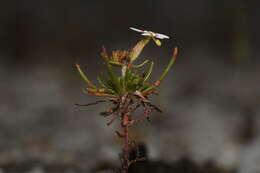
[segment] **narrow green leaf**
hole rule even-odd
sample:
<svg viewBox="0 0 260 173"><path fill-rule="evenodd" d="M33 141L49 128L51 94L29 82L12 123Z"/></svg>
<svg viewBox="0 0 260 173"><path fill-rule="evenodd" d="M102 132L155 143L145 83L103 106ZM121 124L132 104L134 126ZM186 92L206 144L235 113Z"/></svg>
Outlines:
<svg viewBox="0 0 260 173"><path fill-rule="evenodd" d="M133 65L134 68L139 68L143 66L149 62L149 60L146 60L140 64L136 65Z"/></svg>
<svg viewBox="0 0 260 173"><path fill-rule="evenodd" d="M106 85L104 81L103 82L100 76L99 75L97 79L99 83L102 87L109 89L108 88L110 87Z"/></svg>
<svg viewBox="0 0 260 173"><path fill-rule="evenodd" d="M104 77L101 73L99 77L98 76L98 81L102 87L106 89L107 90L109 94L113 94L113 95L117 93L112 89L112 87L107 83L108 82L104 80Z"/></svg>
<svg viewBox="0 0 260 173"><path fill-rule="evenodd" d="M110 64L117 67L122 67L123 64L119 63L120 62L112 61L110 59L109 64Z"/></svg>
<svg viewBox="0 0 260 173"><path fill-rule="evenodd" d="M92 88L96 88L96 87L87 77L81 69L79 64L75 64L76 67L79 73L82 78L87 84L88 86Z"/></svg>
<svg viewBox="0 0 260 173"><path fill-rule="evenodd" d="M147 84L143 84L138 90L142 91L142 92L146 90L148 87L149 89L149 85Z"/></svg>
<svg viewBox="0 0 260 173"><path fill-rule="evenodd" d="M176 59L178 52L177 46L176 48L175 46L172 57L166 68L162 74L159 79L159 81L162 81L166 76L169 72L173 65Z"/></svg>
<svg viewBox="0 0 260 173"><path fill-rule="evenodd" d="M118 79L116 75L108 61L106 59L105 66L107 71L112 83L115 90L120 94L121 92L121 87Z"/></svg>
<svg viewBox="0 0 260 173"><path fill-rule="evenodd" d="M153 69L154 63L152 60L149 66L148 70L144 78L144 81L142 82L146 82L149 78L151 74Z"/></svg>

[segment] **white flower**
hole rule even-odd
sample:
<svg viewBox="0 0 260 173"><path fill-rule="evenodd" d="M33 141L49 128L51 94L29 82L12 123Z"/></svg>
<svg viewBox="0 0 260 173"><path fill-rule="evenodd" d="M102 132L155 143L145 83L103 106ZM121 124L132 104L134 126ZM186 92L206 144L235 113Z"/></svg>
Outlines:
<svg viewBox="0 0 260 173"><path fill-rule="evenodd" d="M166 35L158 33L155 33L151 31L142 30L132 27L130 27L130 29L135 31L138 32L143 33L140 35L147 36L148 36L159 39L169 39L170 37Z"/></svg>

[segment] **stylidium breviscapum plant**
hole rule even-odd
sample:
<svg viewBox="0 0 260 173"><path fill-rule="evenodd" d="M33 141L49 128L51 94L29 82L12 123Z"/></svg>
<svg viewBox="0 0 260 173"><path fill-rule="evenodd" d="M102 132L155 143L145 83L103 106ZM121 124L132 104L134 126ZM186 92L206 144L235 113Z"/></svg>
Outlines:
<svg viewBox="0 0 260 173"><path fill-rule="evenodd" d="M123 142L122 152L120 155L121 167L118 172L123 173L127 173L130 165L138 161L145 160L137 154L135 159L130 159L130 151L136 151L138 154L138 148L133 140L130 140L129 133L130 128L141 121L145 120L149 120L150 116L153 111L162 112L158 107L151 103L149 96L155 94L159 94L158 87L164 79L172 67L176 59L177 53L178 52L177 47L174 48L172 56L168 64L158 79L154 81L150 80L154 65L153 61L146 59L140 64L135 64L135 60L139 57L145 46L152 40L157 46L161 46L161 41L158 39L168 39L169 37L165 35L148 31L138 29L131 27L130 29L141 33L145 37L137 43L131 50L118 50L112 51L112 55L109 56L104 46L100 54L103 59L105 72L100 74L97 79L99 86L90 81L82 70L79 64L75 65L81 77L86 83L87 87L83 89L83 92L89 95L100 97L103 98L93 103L85 104L75 104L79 106L89 106L104 102L108 102L112 104L104 111L99 114L105 117L111 116L111 120L107 124L108 126L117 119L119 119L121 124L121 129L114 132ZM144 113L133 119L133 113L139 109ZM121 73L116 73L115 68L119 68ZM141 70L141 67L147 66L146 70Z"/></svg>

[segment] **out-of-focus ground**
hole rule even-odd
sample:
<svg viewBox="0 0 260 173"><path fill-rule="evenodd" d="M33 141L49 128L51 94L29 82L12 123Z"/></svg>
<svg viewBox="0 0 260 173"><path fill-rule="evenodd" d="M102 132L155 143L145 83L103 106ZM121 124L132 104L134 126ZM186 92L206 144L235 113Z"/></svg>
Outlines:
<svg viewBox="0 0 260 173"><path fill-rule="evenodd" d="M1 6L0 29L0 96L0 172L28 172L32 173L53 172L88 172L100 166L99 164L108 162L113 165L117 165L121 144L114 134L119 125L106 126L107 120L97 114L107 106L102 104L88 108L74 106L75 103L88 103L97 99L84 95L80 90L85 86L72 64L79 63L93 81L97 73L103 70L99 53L101 46L105 45L109 49L129 49L142 37L127 28L131 26L143 29L149 29L169 35L172 39L163 41L162 47L157 47L152 43L143 50L142 58L149 57L155 61L154 79L159 76L170 57L173 46L179 46L179 56L173 69L160 88L160 94L152 99L164 112L160 115L154 112L151 123L144 122L133 129L133 135L137 141L146 144L151 162L159 162L170 167L186 158L198 167L210 163L220 169L234 171L240 173L255 173L260 171L260 106L259 51L258 47L260 26L259 21L260 12L256 7L258 1L216 1L212 0L186 1L129 1L124 3L117 1L36 1L6 2Z"/></svg>

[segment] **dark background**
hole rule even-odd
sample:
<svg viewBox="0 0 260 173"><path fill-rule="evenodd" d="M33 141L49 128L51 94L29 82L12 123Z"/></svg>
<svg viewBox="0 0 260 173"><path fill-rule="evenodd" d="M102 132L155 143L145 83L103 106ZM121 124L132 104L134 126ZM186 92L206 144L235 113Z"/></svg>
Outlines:
<svg viewBox="0 0 260 173"><path fill-rule="evenodd" d="M135 43L143 37L128 28L132 27L149 30L169 35L171 39L162 41L162 47L157 47L152 41L144 50L142 54L143 59L149 57L155 61L154 80L158 76L169 60L173 47L179 46L179 55L174 68L161 86L160 95L153 99L154 103L163 109L164 113L160 116L154 113L151 124L144 122L133 129L133 135L137 141L147 144L149 158L169 162L177 160L183 157L187 157L199 163L211 160L218 165L243 172L252 172L259 171L260 155L260 124L259 55L260 11L258 7L259 1L227 0L168 1L164 0L124 1L64 0L26 0L22 1L3 1L0 10L0 85L1 89L0 110L0 161L13 160L28 158L41 158L52 160L81 160L88 168L92 168L100 161L118 162L117 155L120 151L121 142L114 136L114 130L118 128L118 123L106 128L107 119L98 116L98 112L104 109L106 105L101 105L85 108L74 106L74 103L86 103L97 99L92 97L84 95L80 90L85 86L74 67L74 63L78 62L93 81L98 72L102 71L102 61L99 55L102 44L109 49L130 49Z"/></svg>

